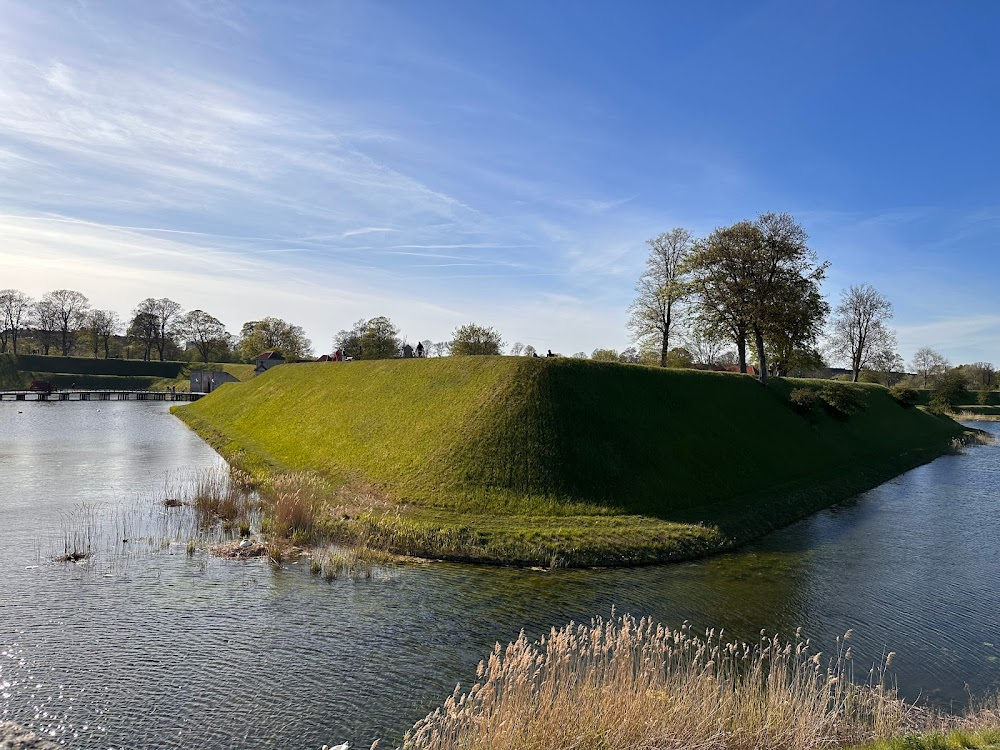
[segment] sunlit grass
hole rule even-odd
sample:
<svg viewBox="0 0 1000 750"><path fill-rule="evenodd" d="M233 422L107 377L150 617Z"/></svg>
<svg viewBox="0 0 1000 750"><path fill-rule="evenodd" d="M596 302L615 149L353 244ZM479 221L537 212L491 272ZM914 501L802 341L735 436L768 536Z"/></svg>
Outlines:
<svg viewBox="0 0 1000 750"><path fill-rule="evenodd" d="M768 388L745 376L557 359L467 357L281 366L247 383L233 385L175 412L264 487L276 475L303 472L318 476L332 488L321 503L290 490L275 507L278 532L306 537L318 532L406 554L538 565L631 564L693 557L722 549L865 490L947 451L963 429L951 420L900 406L880 385L836 384L849 409L800 414L788 400L792 388L828 388L828 382L773 380ZM378 498L374 503L351 501L350 495Z"/></svg>

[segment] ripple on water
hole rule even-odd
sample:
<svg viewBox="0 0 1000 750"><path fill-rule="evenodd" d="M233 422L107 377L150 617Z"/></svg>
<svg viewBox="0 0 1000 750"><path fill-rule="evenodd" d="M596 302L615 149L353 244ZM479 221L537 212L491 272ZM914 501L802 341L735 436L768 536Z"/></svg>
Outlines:
<svg viewBox="0 0 1000 750"><path fill-rule="evenodd" d="M0 404L0 468L5 479L0 530L0 717L28 723L76 747L195 748L314 747L346 740L364 748L377 737L394 738L474 673L475 665L495 643L512 640L523 626L529 635L612 610L651 615L670 625L716 626L752 640L761 628L791 636L799 625L826 651L837 636L853 626L858 665L879 657L885 645L897 652L898 680L906 695L963 701L967 682L977 693L998 686L996 611L1000 611L1000 595L991 584L1000 574L1000 514L995 514L998 448L993 446L939 459L836 509L818 514L737 554L657 569L547 572L440 565L405 568L389 581L325 581L309 575L305 565L287 564L279 571L260 560L234 562L183 554L183 547L152 548L123 565L58 566L46 560L48 545L59 540L65 519L84 499L104 515L137 497L151 498L170 472L219 465L219 458L157 403L107 403L97 418L90 404L49 404L26 410L15 423Z"/></svg>

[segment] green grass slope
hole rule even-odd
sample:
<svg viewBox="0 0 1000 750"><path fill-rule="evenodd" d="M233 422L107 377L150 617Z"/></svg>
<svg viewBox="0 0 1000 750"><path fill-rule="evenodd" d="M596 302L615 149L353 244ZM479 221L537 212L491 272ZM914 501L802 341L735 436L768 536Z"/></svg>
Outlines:
<svg viewBox="0 0 1000 750"><path fill-rule="evenodd" d="M52 383L58 388L72 388L111 390L144 390L163 391L172 387L184 391L190 387L190 371L205 369L225 371L240 381L254 377L254 365L229 363L200 363L102 359L75 357L0 354L0 389L17 389L25 387L33 380L44 380Z"/></svg>
<svg viewBox="0 0 1000 750"><path fill-rule="evenodd" d="M622 561L645 561L694 554L750 536L868 488L944 452L962 428L950 420L901 406L880 386L844 384L855 405L850 416L818 408L805 416L792 409L787 396L793 387L822 388L821 382L777 380L768 388L745 376L560 359L497 357L283 365L247 383L232 384L176 412L226 454L277 471L317 471L345 485L373 485L423 524L458 524L483 544L482 528L537 541L539 548L586 560L597 547L623 546ZM673 548L666 538L676 534L681 541Z"/></svg>

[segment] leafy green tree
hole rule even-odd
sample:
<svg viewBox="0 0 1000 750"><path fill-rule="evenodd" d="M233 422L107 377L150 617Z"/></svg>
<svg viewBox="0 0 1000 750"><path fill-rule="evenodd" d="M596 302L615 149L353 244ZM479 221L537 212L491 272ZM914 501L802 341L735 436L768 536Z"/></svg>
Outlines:
<svg viewBox="0 0 1000 750"><path fill-rule="evenodd" d="M367 321L366 326L360 338L361 359L390 359L398 356L403 342L395 325L386 316L378 316Z"/></svg>
<svg viewBox="0 0 1000 750"><path fill-rule="evenodd" d="M667 367L674 368L690 368L694 363L694 359L690 352L685 348L681 347L675 347L668 352L667 361Z"/></svg>
<svg viewBox="0 0 1000 750"><path fill-rule="evenodd" d="M367 320L363 319L359 319L351 328L339 331L334 338L333 345L334 350L340 349L344 356L356 359L361 359L361 339L367 326Z"/></svg>
<svg viewBox="0 0 1000 750"><path fill-rule="evenodd" d="M658 347L660 366L666 367L671 337L679 322L679 307L690 294L691 288L687 282L688 262L695 241L691 232L683 228L675 228L647 241L650 248L645 270L638 280L636 287L637 296L629 309L630 317L628 325L636 339Z"/></svg>
<svg viewBox="0 0 1000 750"><path fill-rule="evenodd" d="M178 320L174 331L186 341L193 344L205 364L209 362L213 354L222 355L214 358L223 359L228 352L230 336L223 323L213 316L202 310L195 309L185 314Z"/></svg>
<svg viewBox="0 0 1000 750"><path fill-rule="evenodd" d="M965 376L959 368L953 368L942 374L937 380L932 390L931 399L931 406L938 411L950 411L963 402L967 397L967 382Z"/></svg>
<svg viewBox="0 0 1000 750"><path fill-rule="evenodd" d="M628 347L619 353L618 358L620 362L625 363L636 364L640 362L641 356L637 349L634 347Z"/></svg>
<svg viewBox="0 0 1000 750"><path fill-rule="evenodd" d="M312 346L302 327L287 322L279 318L267 317L257 321L249 321L242 327L237 347L242 360L252 362L258 354L267 351L279 351L289 360L299 360L311 356Z"/></svg>
<svg viewBox="0 0 1000 750"><path fill-rule="evenodd" d="M815 254L808 246L806 233L789 214L765 213L753 222L745 221L715 231L704 241L697 244L689 263L698 300L697 323L704 330L716 335L724 335L736 344L741 372L746 372L746 350L748 338L752 336L762 382L766 382L768 375L768 342L787 351L814 341L826 310L819 294L819 284L825 276L827 263L818 264Z"/></svg>
<svg viewBox="0 0 1000 750"><path fill-rule="evenodd" d="M595 361L606 362L620 362L619 358L620 356L617 350L613 349L608 349L598 348L593 351L590 358Z"/></svg>
<svg viewBox="0 0 1000 750"><path fill-rule="evenodd" d="M499 332L491 327L478 326L475 322L455 328L450 345L452 355L456 356L475 355L497 355L501 353L504 343Z"/></svg>

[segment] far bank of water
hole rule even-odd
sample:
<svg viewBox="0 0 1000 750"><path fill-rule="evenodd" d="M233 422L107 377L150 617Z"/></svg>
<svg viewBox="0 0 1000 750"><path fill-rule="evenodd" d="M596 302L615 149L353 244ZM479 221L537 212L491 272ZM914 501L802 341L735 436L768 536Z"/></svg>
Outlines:
<svg viewBox="0 0 1000 750"><path fill-rule="evenodd" d="M818 514L738 553L699 562L633 570L539 572L442 564L404 567L388 580L325 582L309 575L304 564L223 561L173 545L113 566L73 566L46 562L82 501L105 516L137 501L152 508L167 476L186 468L219 466L218 457L158 403L0 404L0 718L32 725L77 748L314 748L347 740L365 748L377 737L394 738L474 673L475 665L497 641L508 642L523 628L529 634L612 610L649 614L674 627L687 620L699 627L723 627L742 638L755 638L762 628L791 637L799 626L825 649L848 628L854 628L859 676L886 645L899 653L894 664L902 692L946 703L1000 688L1000 589L1000 539L998 446L988 446L936 460L835 509ZM1000 434L1000 424L978 426Z"/></svg>

